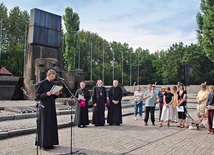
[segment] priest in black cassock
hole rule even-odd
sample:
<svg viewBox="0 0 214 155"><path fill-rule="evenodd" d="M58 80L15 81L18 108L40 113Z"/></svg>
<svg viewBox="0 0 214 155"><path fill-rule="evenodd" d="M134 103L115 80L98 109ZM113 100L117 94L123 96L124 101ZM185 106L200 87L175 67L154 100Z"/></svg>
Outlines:
<svg viewBox="0 0 214 155"><path fill-rule="evenodd" d="M115 80L113 82L113 87L110 88L109 94L110 106L108 112L107 124L108 122L110 126L111 125L115 124L119 126L121 123L122 125L122 111L121 107L122 93L122 88L118 86L118 82L119 81Z"/></svg>
<svg viewBox="0 0 214 155"><path fill-rule="evenodd" d="M38 147L39 145L41 149L45 149L44 150L53 148L53 145L57 145L59 144L58 139L58 131L56 114L55 99L58 97L59 93L60 92L55 92L55 93L51 91L51 88L55 85L53 81L55 79L56 73L54 70L50 69L51 70L48 70L46 79L45 79L39 83L39 84L36 95L37 95L37 99L41 101L41 103L44 107L43 109L40 105L39 110L38 129Z"/></svg>
<svg viewBox="0 0 214 155"><path fill-rule="evenodd" d="M101 80L99 80L97 81L97 85L95 88L94 86L92 98L93 102L93 109L92 124L94 124L96 126L104 126L105 122L105 105L107 105L107 102L106 91L105 87L102 86L103 84Z"/></svg>
<svg viewBox="0 0 214 155"><path fill-rule="evenodd" d="M75 96L78 100L78 103L76 103L75 115L74 124L77 125L79 126L77 127L86 127L84 126L89 125L88 108L88 101L89 101L91 97L89 92L88 89L85 88L85 82L81 82L80 84L80 88L76 91Z"/></svg>

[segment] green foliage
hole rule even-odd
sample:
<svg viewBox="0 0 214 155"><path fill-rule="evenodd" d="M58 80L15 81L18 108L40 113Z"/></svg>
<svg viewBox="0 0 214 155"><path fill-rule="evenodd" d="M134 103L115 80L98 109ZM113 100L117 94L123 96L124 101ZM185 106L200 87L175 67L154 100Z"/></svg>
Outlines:
<svg viewBox="0 0 214 155"><path fill-rule="evenodd" d="M0 6L0 18L1 16L0 23L2 19L2 36L0 36L2 40L2 45L0 65L2 67L6 67L13 75L18 76L22 76L23 72L24 55L25 39L25 35L27 41L27 33L29 22L29 15L27 11L21 11L20 7L15 7L8 12L7 8L5 7L3 3L1 3Z"/></svg>
<svg viewBox="0 0 214 155"><path fill-rule="evenodd" d="M66 69L69 71L76 68L76 63L75 58L77 53L77 49L78 35L80 21L79 20L79 15L77 13L73 12L73 9L68 7L65 10L65 15L63 15L63 18L66 30L65 37L65 51L63 55L65 60L66 65Z"/></svg>
<svg viewBox="0 0 214 155"><path fill-rule="evenodd" d="M18 76L22 76L23 74L23 68L24 56L23 47L20 45L13 45L9 47L8 46L7 50L2 53L2 66L4 66L14 75Z"/></svg>
<svg viewBox="0 0 214 155"><path fill-rule="evenodd" d="M205 51L206 54L209 59L214 62L214 1L212 0L201 0L201 4L200 6L201 12L198 13L196 17L198 25L197 34L198 39L200 44Z"/></svg>
<svg viewBox="0 0 214 155"><path fill-rule="evenodd" d="M149 49L143 49L140 47L134 50L126 43L114 42L108 42L97 34L89 31L79 30L80 19L77 13L73 12L72 8L65 8L65 14L63 17L66 30L61 33L61 38L62 44L61 48L64 56L64 65L66 70L70 70L77 68L78 60L80 63L80 68L83 69L86 81L90 79L91 61L92 63L92 80L103 79L103 66L104 68L104 85L112 85L113 77L125 85L129 85L139 81L139 84L157 83L160 84L175 84L178 82L183 82L184 76L184 64L187 63L190 65L190 84L199 84L203 82L212 83L212 79L214 78L213 50L214 36L213 32L214 26L213 7L210 0L201 0L201 8L202 12L197 14L197 19L198 27L197 34L200 44L185 45L181 42L172 44L167 50L157 51L154 53L150 53ZM24 44L25 30L29 24L29 14L25 11L21 11L19 7L15 7L8 13L7 9L2 2L0 5L0 15L3 23L2 44L2 60L0 65L5 67L16 76L22 76L23 72ZM78 54L80 54L80 58L79 60ZM138 74L138 67L139 69L139 77ZM92 60L91 57L91 51L92 53Z"/></svg>

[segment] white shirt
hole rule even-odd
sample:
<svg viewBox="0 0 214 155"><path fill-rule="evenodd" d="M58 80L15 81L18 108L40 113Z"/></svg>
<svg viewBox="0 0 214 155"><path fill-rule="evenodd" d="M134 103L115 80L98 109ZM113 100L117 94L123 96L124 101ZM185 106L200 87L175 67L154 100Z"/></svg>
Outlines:
<svg viewBox="0 0 214 155"><path fill-rule="evenodd" d="M135 101L137 101L141 99L142 101L143 95L144 95L142 91L138 92L140 91L135 91L134 96L135 94Z"/></svg>

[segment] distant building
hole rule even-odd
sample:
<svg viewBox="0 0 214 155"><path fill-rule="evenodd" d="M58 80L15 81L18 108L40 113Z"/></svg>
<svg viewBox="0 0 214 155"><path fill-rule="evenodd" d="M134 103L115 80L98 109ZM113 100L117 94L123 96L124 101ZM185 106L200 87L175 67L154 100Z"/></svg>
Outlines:
<svg viewBox="0 0 214 155"><path fill-rule="evenodd" d="M2 67L0 70L0 76L12 76L12 73L8 71L5 67Z"/></svg>

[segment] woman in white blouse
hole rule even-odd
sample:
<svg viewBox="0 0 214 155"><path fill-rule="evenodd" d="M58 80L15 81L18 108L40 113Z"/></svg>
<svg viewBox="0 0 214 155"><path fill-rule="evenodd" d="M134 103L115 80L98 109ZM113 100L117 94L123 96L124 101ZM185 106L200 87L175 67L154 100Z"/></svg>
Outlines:
<svg viewBox="0 0 214 155"><path fill-rule="evenodd" d="M135 91L134 96L134 119L137 120L138 109L139 107L139 115L142 120L142 116L143 104L143 92L141 91L141 87L139 86L137 86L137 91Z"/></svg>

